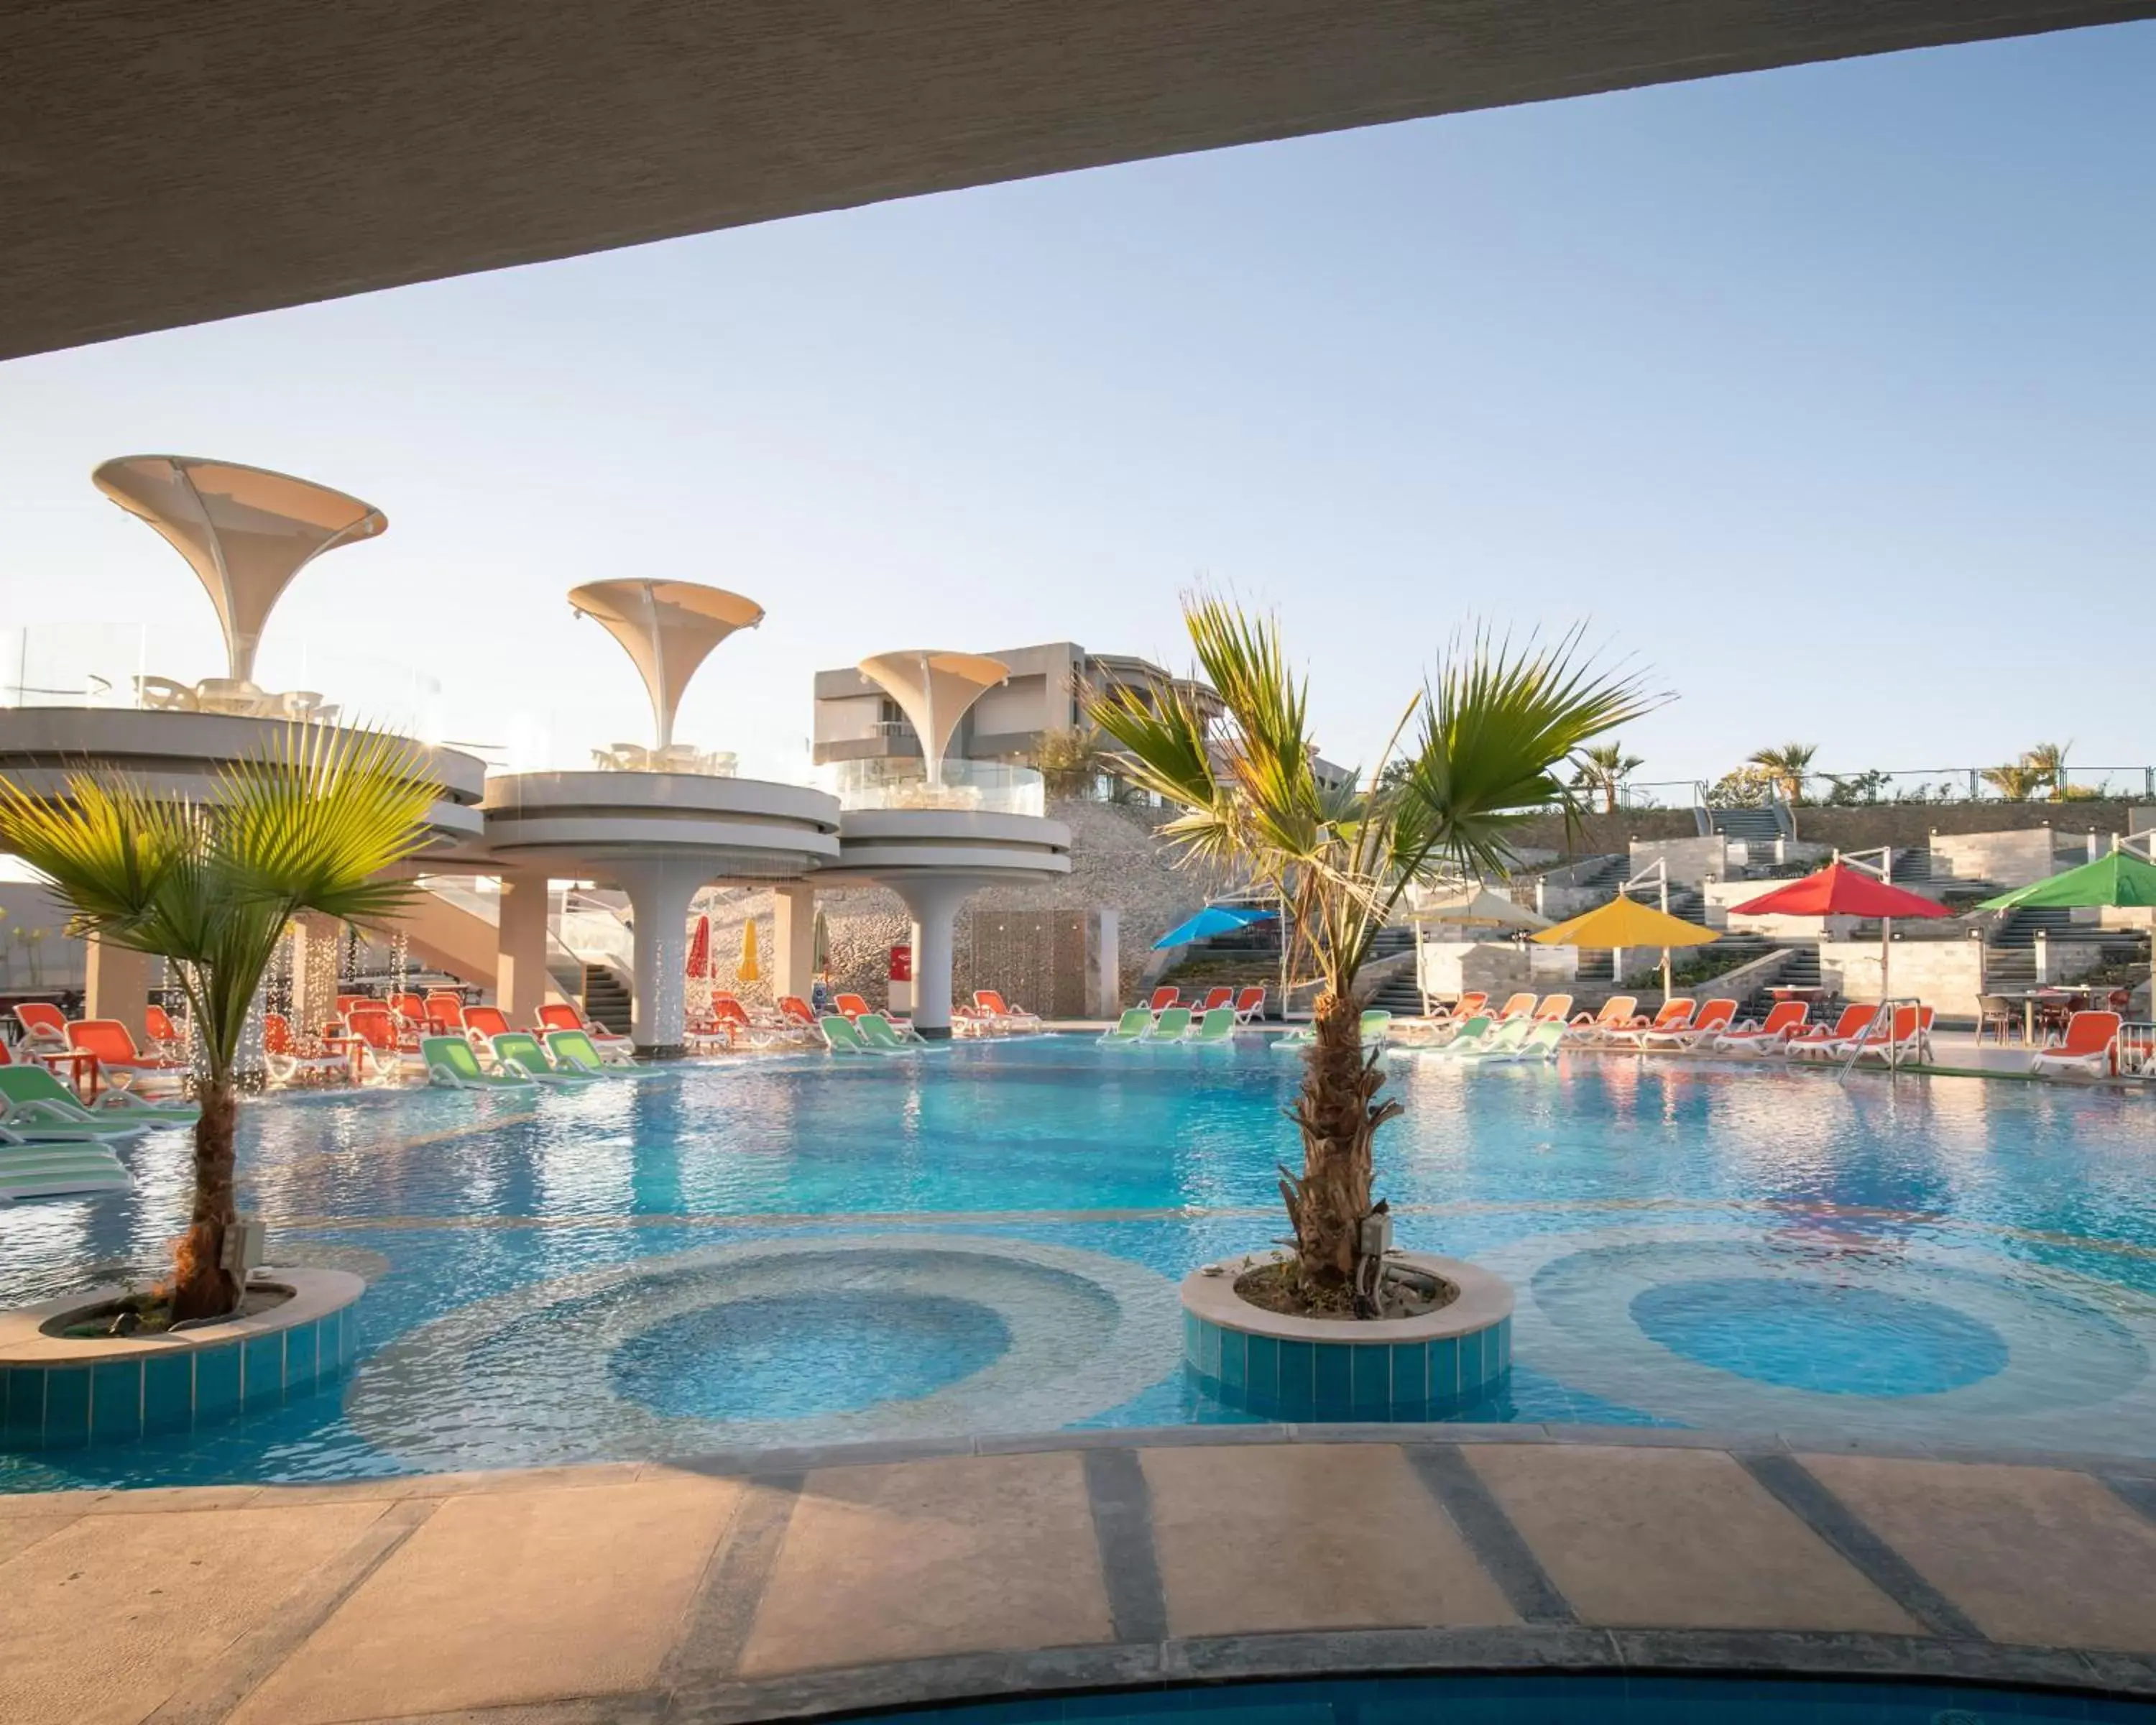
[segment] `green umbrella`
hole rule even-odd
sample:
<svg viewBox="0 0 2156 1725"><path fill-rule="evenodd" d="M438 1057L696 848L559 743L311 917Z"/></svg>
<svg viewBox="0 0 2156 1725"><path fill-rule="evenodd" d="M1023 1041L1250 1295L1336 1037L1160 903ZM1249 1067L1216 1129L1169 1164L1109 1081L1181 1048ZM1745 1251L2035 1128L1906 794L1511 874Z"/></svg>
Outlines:
<svg viewBox="0 0 2156 1725"><path fill-rule="evenodd" d="M2156 906L2156 865L2121 846L2115 838L2113 849L2108 855L2076 868L1981 902L1977 909L2001 911L2024 906L2056 908Z"/></svg>
<svg viewBox="0 0 2156 1725"><path fill-rule="evenodd" d="M829 930L824 911L819 907L815 911L813 922L812 969L819 974L827 966L829 960Z"/></svg>

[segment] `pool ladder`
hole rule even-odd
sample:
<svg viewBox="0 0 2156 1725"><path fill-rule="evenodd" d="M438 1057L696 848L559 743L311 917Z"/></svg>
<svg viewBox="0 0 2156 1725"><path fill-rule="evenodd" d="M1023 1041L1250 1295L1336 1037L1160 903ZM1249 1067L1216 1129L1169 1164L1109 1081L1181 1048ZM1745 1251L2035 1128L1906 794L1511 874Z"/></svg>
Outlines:
<svg viewBox="0 0 2156 1725"><path fill-rule="evenodd" d="M1882 1000L1863 1030L1860 1032L1853 1049L1837 1076L1837 1082L1845 1081L1871 1041L1874 1032L1883 1029L1886 1038L1886 1051L1889 1074L1899 1073L1899 1041L1892 1036L1893 1014L1902 1005L1910 1006L1917 1015L1917 1031L1915 1039L1920 1045L1923 1040L1922 1024L1922 1001L1914 997L1892 997Z"/></svg>

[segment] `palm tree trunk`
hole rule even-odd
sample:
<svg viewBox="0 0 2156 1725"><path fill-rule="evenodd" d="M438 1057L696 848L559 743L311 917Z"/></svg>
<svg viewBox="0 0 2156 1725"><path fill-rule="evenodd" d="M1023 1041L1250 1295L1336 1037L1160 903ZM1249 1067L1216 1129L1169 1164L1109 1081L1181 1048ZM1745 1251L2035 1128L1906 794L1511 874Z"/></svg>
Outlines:
<svg viewBox="0 0 2156 1725"><path fill-rule="evenodd" d="M1362 1046L1359 1005L1351 993L1327 993L1317 1000L1303 1087L1290 1112L1301 1128L1305 1150L1304 1175L1288 1196L1302 1276L1318 1291L1336 1291L1353 1286L1358 1256L1361 1224L1371 1211L1372 1140L1378 1127L1401 1110L1397 1101L1371 1106L1384 1076Z"/></svg>
<svg viewBox="0 0 2156 1725"><path fill-rule="evenodd" d="M175 1320L224 1317L237 1308L240 1295L239 1280L221 1266L225 1233L235 1219L234 1173L238 1091L229 1076L204 1081L198 1095L202 1112L194 1129L195 1194L190 1227L177 1250L173 1312Z"/></svg>

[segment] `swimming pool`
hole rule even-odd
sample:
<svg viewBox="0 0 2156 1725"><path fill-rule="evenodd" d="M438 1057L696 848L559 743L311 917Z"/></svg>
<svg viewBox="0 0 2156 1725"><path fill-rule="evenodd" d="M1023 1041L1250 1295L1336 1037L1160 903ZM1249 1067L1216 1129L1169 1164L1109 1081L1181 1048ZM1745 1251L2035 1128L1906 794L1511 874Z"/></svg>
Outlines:
<svg viewBox="0 0 2156 1725"><path fill-rule="evenodd" d="M1347 1679L1218 1686L963 1705L884 1714L888 1725L2153 1725L2156 1707L2134 1702L1970 1686L1697 1676L1532 1674Z"/></svg>
<svg viewBox="0 0 2156 1725"><path fill-rule="evenodd" d="M1256 1041L1229 1050L1109 1050L1062 1036L845 1064L810 1056L696 1065L534 1102L441 1091L272 1098L242 1117L243 1203L270 1221L271 1260L357 1269L372 1284L357 1307L360 1363L341 1385L194 1434L0 1458L0 1486L338 1479L393 1472L682 1455L743 1444L1238 1420L1184 1378L1173 1283L1187 1268L1280 1234L1274 1164L1300 1154L1281 1109L1298 1068ZM1464 1420L1662 1424L1983 1445L2156 1454L2156 1106L2141 1096L1964 1079L1826 1076L1568 1057L1554 1066L1470 1070L1407 1054L1392 1069L1409 1112L1380 1134L1379 1180L1404 1246L1470 1258L1507 1276L1518 1293L1510 1383ZM0 1303L44 1298L124 1266L155 1267L183 1214L186 1142L157 1134L131 1153L133 1194L0 1210Z"/></svg>

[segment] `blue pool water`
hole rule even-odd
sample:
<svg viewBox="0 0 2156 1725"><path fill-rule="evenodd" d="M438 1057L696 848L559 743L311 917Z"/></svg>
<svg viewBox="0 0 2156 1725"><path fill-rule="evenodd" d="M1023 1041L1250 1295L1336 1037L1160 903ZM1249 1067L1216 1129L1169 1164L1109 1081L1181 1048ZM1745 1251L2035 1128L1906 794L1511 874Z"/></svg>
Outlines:
<svg viewBox="0 0 2156 1725"><path fill-rule="evenodd" d="M1815 1680L1677 1676L1527 1674L1272 1681L973 1704L885 1714L887 1725L2156 1725L2156 1707L2131 1702L1997 1688Z"/></svg>
<svg viewBox="0 0 2156 1725"><path fill-rule="evenodd" d="M270 1099L243 1115L243 1204L270 1221L272 1261L346 1266L366 1276L357 1367L343 1384L213 1429L85 1450L0 1455L0 1486L341 1478L400 1471L683 1455L740 1444L1237 1420L1184 1378L1173 1284L1194 1264L1267 1243L1281 1232L1274 1164L1300 1154L1281 1109L1298 1069L1266 1050L1112 1051L1057 1037L846 1065L809 1056L701 1065L535 1101L434 1091ZM2145 1096L1969 1080L1774 1072L1568 1057L1553 1068L1466 1070L1410 1055L1391 1065L1407 1114L1379 1135L1378 1190L1392 1200L1402 1245L1471 1258L1502 1273L1518 1293L1510 1382L1461 1419L1695 1425L1974 1445L2156 1454L2156 1105ZM40 1297L159 1262L185 1211L187 1144L158 1134L131 1152L132 1194L0 1209L0 1303Z"/></svg>

